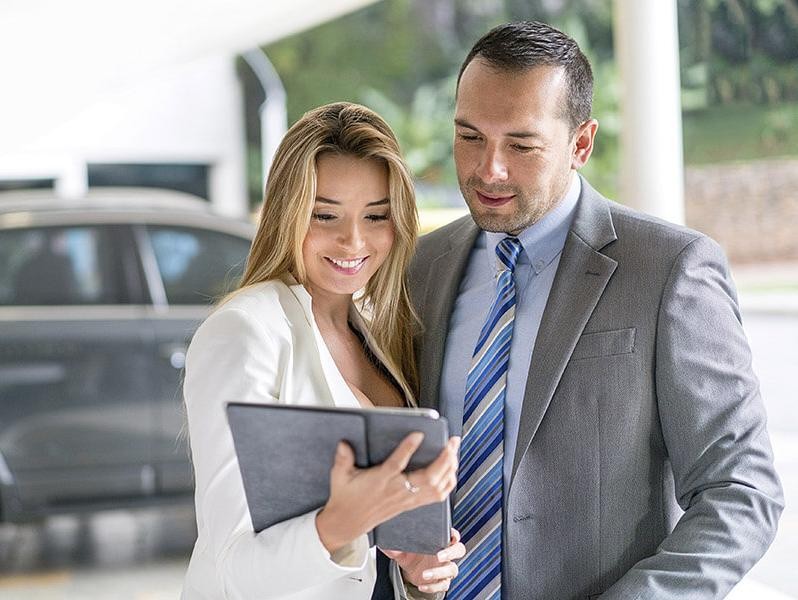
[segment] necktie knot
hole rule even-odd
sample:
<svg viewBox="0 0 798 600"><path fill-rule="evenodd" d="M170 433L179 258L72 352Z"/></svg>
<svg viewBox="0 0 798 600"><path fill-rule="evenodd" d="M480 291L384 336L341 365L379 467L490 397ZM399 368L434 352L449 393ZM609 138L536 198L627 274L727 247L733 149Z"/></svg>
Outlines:
<svg viewBox="0 0 798 600"><path fill-rule="evenodd" d="M523 249L521 242L515 237L508 236L501 240L496 247L496 251L498 262L498 266L500 271L508 270L513 273L519 257Z"/></svg>

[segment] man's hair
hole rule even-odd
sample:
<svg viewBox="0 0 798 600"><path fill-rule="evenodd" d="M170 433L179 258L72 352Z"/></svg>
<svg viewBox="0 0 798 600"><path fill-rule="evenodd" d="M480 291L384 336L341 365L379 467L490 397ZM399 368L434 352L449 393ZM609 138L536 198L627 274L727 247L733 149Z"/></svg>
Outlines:
<svg viewBox="0 0 798 600"><path fill-rule="evenodd" d="M556 66L563 67L566 75L566 88L564 92L564 114L569 122L572 131L590 117L592 106L593 80L592 70L589 62L574 40L562 32L544 23L533 21L522 21L499 25L490 31L477 41L465 59L459 71L457 82L458 87L464 70L475 58L479 58L498 70L513 71L520 71L538 66Z"/></svg>

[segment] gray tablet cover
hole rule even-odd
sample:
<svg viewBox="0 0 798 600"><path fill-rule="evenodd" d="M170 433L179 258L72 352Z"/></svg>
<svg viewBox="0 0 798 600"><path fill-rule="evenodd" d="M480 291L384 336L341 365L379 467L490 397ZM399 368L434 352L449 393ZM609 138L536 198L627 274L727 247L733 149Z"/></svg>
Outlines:
<svg viewBox="0 0 798 600"><path fill-rule="evenodd" d="M337 443L344 439L354 448L357 466L371 466L383 462L405 436L413 431L423 431L426 438L411 460L408 470L420 468L432 462L444 447L448 439L448 426L445 419L429 416L433 411L406 409L342 409L286 405L229 403L227 412L237 454L252 522L256 532L277 523L323 506L329 497L329 472L332 466ZM449 545L450 524L449 502L445 501L406 512L378 526L371 537L381 548L432 554Z"/></svg>

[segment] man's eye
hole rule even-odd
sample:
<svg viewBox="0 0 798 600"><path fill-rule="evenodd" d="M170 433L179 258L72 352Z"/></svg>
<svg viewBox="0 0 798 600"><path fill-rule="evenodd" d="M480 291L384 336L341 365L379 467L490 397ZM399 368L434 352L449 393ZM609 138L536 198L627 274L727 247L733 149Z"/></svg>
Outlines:
<svg viewBox="0 0 798 600"><path fill-rule="evenodd" d="M515 144L511 147L517 151L523 153L527 153L536 150L536 148L535 147L525 146L523 145Z"/></svg>
<svg viewBox="0 0 798 600"><path fill-rule="evenodd" d="M461 133L457 135L461 140L469 142L479 140L479 136L471 134L465 134Z"/></svg>
<svg viewBox="0 0 798 600"><path fill-rule="evenodd" d="M331 221L337 217L333 214L323 213L312 213L312 218L321 222Z"/></svg>

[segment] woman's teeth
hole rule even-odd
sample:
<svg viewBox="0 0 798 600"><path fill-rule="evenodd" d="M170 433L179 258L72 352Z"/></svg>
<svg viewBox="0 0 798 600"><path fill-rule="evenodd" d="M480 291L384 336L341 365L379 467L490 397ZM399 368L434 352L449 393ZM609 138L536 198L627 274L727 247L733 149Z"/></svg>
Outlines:
<svg viewBox="0 0 798 600"><path fill-rule="evenodd" d="M359 266L366 258L362 258L353 260L339 260L331 258L329 260L338 266L342 268L350 269Z"/></svg>

